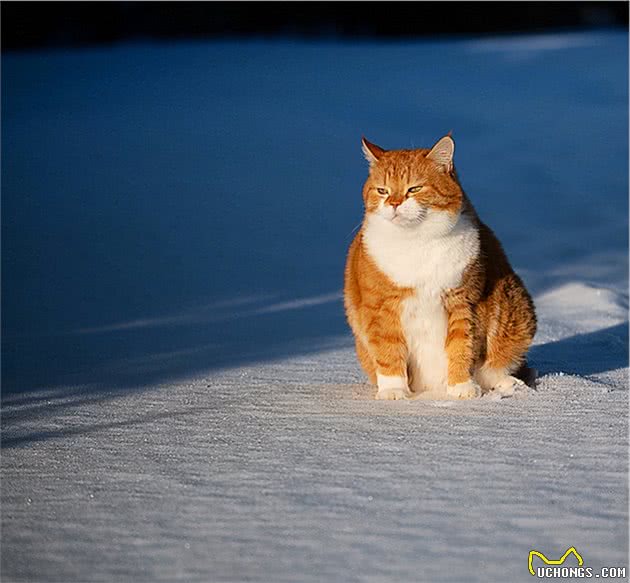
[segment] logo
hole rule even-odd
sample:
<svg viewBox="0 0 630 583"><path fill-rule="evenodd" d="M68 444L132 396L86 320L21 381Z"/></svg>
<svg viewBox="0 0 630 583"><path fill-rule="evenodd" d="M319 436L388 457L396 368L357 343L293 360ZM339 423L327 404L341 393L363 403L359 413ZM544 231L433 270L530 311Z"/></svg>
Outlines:
<svg viewBox="0 0 630 583"><path fill-rule="evenodd" d="M539 557L545 564L550 565L562 565L566 559L570 554L574 554L578 562L578 566L582 566L584 562L582 557L574 547L570 547L563 555L560 559L556 560L552 560L548 559L545 555L535 550L531 550L529 553L528 563L529 571L532 576L536 576L534 569L532 564L534 556Z"/></svg>

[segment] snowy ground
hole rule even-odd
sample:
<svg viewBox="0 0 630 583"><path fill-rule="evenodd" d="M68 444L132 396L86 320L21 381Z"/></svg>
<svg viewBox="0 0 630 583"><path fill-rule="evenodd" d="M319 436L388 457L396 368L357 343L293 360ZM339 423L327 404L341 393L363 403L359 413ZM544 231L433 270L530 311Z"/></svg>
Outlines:
<svg viewBox="0 0 630 583"><path fill-rule="evenodd" d="M591 33L401 44L276 42L141 44L67 52L34 52L2 56L2 581L528 581L527 558L533 548L554 559L574 545L589 566L628 566L628 345L627 306L628 187L627 34ZM345 251L361 215L360 187L366 170L358 147L361 133L385 147L427 146L452 128L457 144L456 161L463 184L483 219L494 228L535 297L541 325L529 360L542 372L537 390L515 400L464 402L375 402L354 358L339 296Z"/></svg>

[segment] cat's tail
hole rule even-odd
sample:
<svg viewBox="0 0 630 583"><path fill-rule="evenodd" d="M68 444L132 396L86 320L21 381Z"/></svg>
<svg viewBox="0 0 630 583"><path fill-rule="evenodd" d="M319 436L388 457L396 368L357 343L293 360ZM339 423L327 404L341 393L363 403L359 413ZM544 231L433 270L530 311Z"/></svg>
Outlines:
<svg viewBox="0 0 630 583"><path fill-rule="evenodd" d="M522 381L531 388L535 389L535 386L538 375L538 370L529 366L526 360L516 372L514 376Z"/></svg>

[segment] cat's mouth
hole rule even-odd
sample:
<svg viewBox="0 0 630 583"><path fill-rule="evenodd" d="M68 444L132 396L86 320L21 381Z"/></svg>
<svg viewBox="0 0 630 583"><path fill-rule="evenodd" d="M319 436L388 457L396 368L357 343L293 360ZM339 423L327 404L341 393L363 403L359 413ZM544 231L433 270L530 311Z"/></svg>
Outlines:
<svg viewBox="0 0 630 583"><path fill-rule="evenodd" d="M395 223L399 223L405 221L406 219L406 217L400 214L398 214L395 210L394 213L391 218L391 222Z"/></svg>
<svg viewBox="0 0 630 583"><path fill-rule="evenodd" d="M411 216L395 211L389 219L391 223L401 226L411 226L419 224L423 220L425 213L423 212L419 212Z"/></svg>
<svg viewBox="0 0 630 583"><path fill-rule="evenodd" d="M415 217L411 218L407 216L399 214L395 214L390 218L390 222L397 225L404 226L412 225L417 223L419 221Z"/></svg>

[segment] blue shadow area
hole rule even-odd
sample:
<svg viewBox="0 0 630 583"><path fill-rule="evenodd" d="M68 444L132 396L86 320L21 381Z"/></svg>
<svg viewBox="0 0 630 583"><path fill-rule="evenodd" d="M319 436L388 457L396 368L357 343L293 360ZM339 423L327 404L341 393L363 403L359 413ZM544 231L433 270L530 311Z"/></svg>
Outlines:
<svg viewBox="0 0 630 583"><path fill-rule="evenodd" d="M202 309L201 321L196 323L153 325L136 329L86 331L59 337L26 338L11 342L5 350L8 362L9 378L15 379L3 387L4 396L40 388L52 388L66 385L81 386L90 390L144 387L173 378L180 378L220 368L247 363L272 360L291 354L299 354L351 345L340 299L335 299L323 305L269 314L265 313L246 316L230 314L226 320L215 322L203 320L207 311ZM39 366L21 369L11 360L13 355L16 361L40 362Z"/></svg>
<svg viewBox="0 0 630 583"><path fill-rule="evenodd" d="M556 373L572 374L586 376L628 367L628 321L620 324L589 333L576 335L557 341L535 346L530 349L528 360L541 374Z"/></svg>

